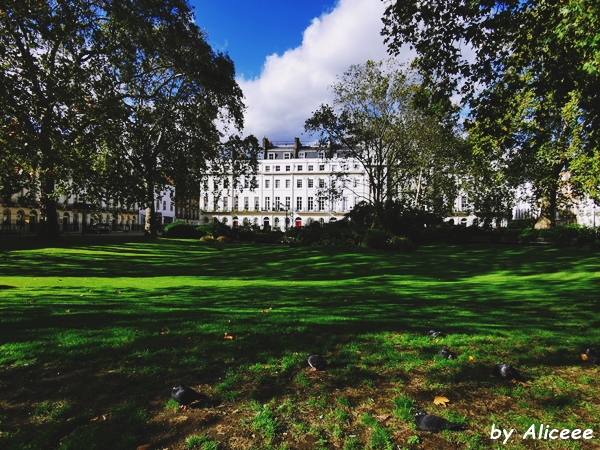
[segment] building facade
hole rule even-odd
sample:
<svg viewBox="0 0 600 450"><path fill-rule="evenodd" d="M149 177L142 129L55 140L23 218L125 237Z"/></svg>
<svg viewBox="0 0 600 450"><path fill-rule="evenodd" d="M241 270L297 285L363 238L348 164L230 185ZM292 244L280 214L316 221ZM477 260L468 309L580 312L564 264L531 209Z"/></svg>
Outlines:
<svg viewBox="0 0 600 450"><path fill-rule="evenodd" d="M205 224L215 220L231 226L251 225L262 228L283 230L292 227L304 226L313 222L327 223L342 219L357 203L368 198L369 192L362 167L353 160L340 155L333 158L326 158L323 149L310 146L303 146L297 137L293 142L270 142L264 137L263 142L263 152L259 156L257 176L243 178L236 189L232 177L219 180L210 177L201 191L200 202L200 221ZM332 195L328 190L334 184L338 195ZM344 183L335 175L342 170L344 174Z"/></svg>

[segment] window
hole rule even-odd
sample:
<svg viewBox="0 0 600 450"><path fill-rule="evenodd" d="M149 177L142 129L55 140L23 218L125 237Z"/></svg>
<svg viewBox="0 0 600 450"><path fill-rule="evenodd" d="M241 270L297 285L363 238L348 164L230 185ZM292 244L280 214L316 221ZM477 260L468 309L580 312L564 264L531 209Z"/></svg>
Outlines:
<svg viewBox="0 0 600 450"><path fill-rule="evenodd" d="M303 159L301 158L305 158L305 152L299 152L298 154L298 158Z"/></svg>
<svg viewBox="0 0 600 450"><path fill-rule="evenodd" d="M319 211L323 211L325 208L324 209L325 202L325 198L323 197L319 197L318 200L318 209Z"/></svg>
<svg viewBox="0 0 600 450"><path fill-rule="evenodd" d="M166 208L167 202L165 201L163 201L163 210L166 211L167 207Z"/></svg>
<svg viewBox="0 0 600 450"><path fill-rule="evenodd" d="M170 206L170 211L172 212L174 209L173 203L171 201Z"/></svg>
<svg viewBox="0 0 600 450"><path fill-rule="evenodd" d="M272 153L269 153L268 155L268 159L273 160L271 159L275 159L274 156L276 156Z"/></svg>
<svg viewBox="0 0 600 450"><path fill-rule="evenodd" d="M264 201L265 203L265 210L269 210L270 208L270 203L271 205L270 198L271 197L265 197Z"/></svg>
<svg viewBox="0 0 600 450"><path fill-rule="evenodd" d="M297 197L296 204L296 208L297 210L301 210L302 208L302 197Z"/></svg>
<svg viewBox="0 0 600 450"><path fill-rule="evenodd" d="M284 153L284 159L289 159L291 158L291 154L289 153Z"/></svg>
<svg viewBox="0 0 600 450"><path fill-rule="evenodd" d="M337 165L332 165L331 167L331 171L335 172L337 169Z"/></svg>
<svg viewBox="0 0 600 450"><path fill-rule="evenodd" d="M236 196L234 198L234 210L238 210L239 208L239 198L240 197Z"/></svg>
<svg viewBox="0 0 600 450"><path fill-rule="evenodd" d="M247 210L249 209L249 197L244 197L244 209Z"/></svg>
<svg viewBox="0 0 600 450"><path fill-rule="evenodd" d="M259 209L259 197L254 197L254 209L257 210Z"/></svg>
<svg viewBox="0 0 600 450"><path fill-rule="evenodd" d="M290 188L291 184L291 180L287 179L285 181L285 186L286 188Z"/></svg>
<svg viewBox="0 0 600 450"><path fill-rule="evenodd" d="M291 166L287 165L285 167L285 171L287 172L291 171Z"/></svg>
<svg viewBox="0 0 600 450"><path fill-rule="evenodd" d="M245 189L249 188L249 180L250 179L246 178L244 180L244 188L247 188Z"/></svg>
<svg viewBox="0 0 600 450"><path fill-rule="evenodd" d="M297 188L302 188L302 179L297 179Z"/></svg>
<svg viewBox="0 0 600 450"><path fill-rule="evenodd" d="M224 197L223 200L223 210L226 211L228 210L228 197Z"/></svg>
<svg viewBox="0 0 600 450"><path fill-rule="evenodd" d="M216 179L213 183L213 187L215 190L219 188L219 185L217 180Z"/></svg>
<svg viewBox="0 0 600 450"><path fill-rule="evenodd" d="M308 203L307 207L309 211L312 211L314 206L313 197L308 197L308 199L307 203Z"/></svg>
<svg viewBox="0 0 600 450"><path fill-rule="evenodd" d="M324 157L324 152L319 152L318 154L318 158L323 159Z"/></svg>
<svg viewBox="0 0 600 450"><path fill-rule="evenodd" d="M160 208L160 200L157 200L156 206L156 210L159 210Z"/></svg>
<svg viewBox="0 0 600 450"><path fill-rule="evenodd" d="M276 180L275 181L275 188L280 188L280 180L278 179Z"/></svg>
<svg viewBox="0 0 600 450"><path fill-rule="evenodd" d="M288 211L290 209L291 199L290 197L285 197L285 207Z"/></svg>
<svg viewBox="0 0 600 450"><path fill-rule="evenodd" d="M265 172L270 172L270 168L272 167L268 166L265 166Z"/></svg>
<svg viewBox="0 0 600 450"><path fill-rule="evenodd" d="M319 171L323 171L325 170L325 166L326 165L322 164L320 165L319 166Z"/></svg>
<svg viewBox="0 0 600 450"><path fill-rule="evenodd" d="M275 205L274 203L275 210L279 210L281 209L280 206L281 208L280 201L280 197L275 197Z"/></svg>
<svg viewBox="0 0 600 450"><path fill-rule="evenodd" d="M270 180L266 179L268 180L265 180L265 188L268 188L266 189L270 188Z"/></svg>
<svg viewBox="0 0 600 450"><path fill-rule="evenodd" d="M358 187L358 180L359 179L355 178L353 180L353 186L354 188Z"/></svg>
<svg viewBox="0 0 600 450"><path fill-rule="evenodd" d="M208 195L205 195L204 198L204 209L207 210L208 210L209 206L209 202Z"/></svg>
<svg viewBox="0 0 600 450"><path fill-rule="evenodd" d="M347 197L343 197L342 201L342 205L343 211L346 211L348 208L348 199Z"/></svg>
<svg viewBox="0 0 600 450"><path fill-rule="evenodd" d="M224 187L225 189L229 188L229 179L227 178L225 179L224 180Z"/></svg>
<svg viewBox="0 0 600 450"><path fill-rule="evenodd" d="M277 165L279 166L275 166L275 170L276 172L280 172L281 170L281 166Z"/></svg>
<svg viewBox="0 0 600 450"><path fill-rule="evenodd" d="M317 180L319 181L318 187L320 188L324 188L325 186L325 181L326 180L322 179Z"/></svg>
<svg viewBox="0 0 600 450"><path fill-rule="evenodd" d="M308 188L313 188L314 186L314 181L315 180L311 179L306 180L308 181Z"/></svg>
<svg viewBox="0 0 600 450"><path fill-rule="evenodd" d="M354 163L354 170L359 170L359 165L358 163Z"/></svg>
<svg viewBox="0 0 600 450"><path fill-rule="evenodd" d="M302 168L303 166L302 165L298 165L297 169L298 171L302 171L303 169Z"/></svg>
<svg viewBox="0 0 600 450"><path fill-rule="evenodd" d="M314 170L314 166L312 165L308 165L308 171L312 171Z"/></svg>

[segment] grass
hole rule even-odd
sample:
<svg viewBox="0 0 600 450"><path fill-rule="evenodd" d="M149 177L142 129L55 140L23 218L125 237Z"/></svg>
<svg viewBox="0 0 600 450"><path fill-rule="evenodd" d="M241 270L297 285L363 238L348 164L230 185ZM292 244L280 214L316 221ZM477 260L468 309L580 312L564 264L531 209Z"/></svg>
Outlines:
<svg viewBox="0 0 600 450"><path fill-rule="evenodd" d="M148 444L153 448L284 449L304 448L373 449L600 448L599 366L582 361L580 355L588 346L600 343L599 255L579 250L489 246L457 247L424 247L408 255L365 249L206 244L182 240L149 242L140 238L69 237L50 245L27 239L0 239L0 449L129 449ZM532 424L548 424L557 428L594 428L594 439L542 441L520 438ZM417 407L466 425L466 431L434 434L417 431L412 418ZM182 382L206 394L210 401L181 413L170 397L171 386ZM491 367L500 360L516 366L529 380L526 385L503 382L491 377ZM305 360L308 352L322 352L330 364L325 372L310 372ZM517 429L507 448L489 438L492 426ZM432 404L436 394L452 400L446 408ZM444 346L458 356L450 361L436 354ZM448 336L434 339L425 335L429 329L442 329Z"/></svg>

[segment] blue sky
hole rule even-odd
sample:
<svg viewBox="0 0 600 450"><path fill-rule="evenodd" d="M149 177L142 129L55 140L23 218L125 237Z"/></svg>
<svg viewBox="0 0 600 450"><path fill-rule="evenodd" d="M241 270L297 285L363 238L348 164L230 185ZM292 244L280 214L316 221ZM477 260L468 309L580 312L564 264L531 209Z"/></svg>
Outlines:
<svg viewBox="0 0 600 450"><path fill-rule="evenodd" d="M301 1L287 0L191 0L196 18L196 24L208 32L209 42L213 48L228 53L235 63L236 73L248 79L259 76L267 55L280 54L301 44L303 31L311 24L312 20L332 10L337 0L305 0Z"/></svg>
<svg viewBox="0 0 600 450"><path fill-rule="evenodd" d="M331 93L328 87L353 64L362 64L369 60L382 60L388 57L387 50L380 35L385 4L382 0L211 0L189 0L194 8L197 25L207 31L209 43L217 50L227 52L235 63L238 83L244 92L246 105L244 135L254 134L259 139L265 136L274 141L291 141L298 136L302 142L314 141L313 137L304 134L304 123L321 104L331 102ZM399 58L406 61L412 56L407 52Z"/></svg>

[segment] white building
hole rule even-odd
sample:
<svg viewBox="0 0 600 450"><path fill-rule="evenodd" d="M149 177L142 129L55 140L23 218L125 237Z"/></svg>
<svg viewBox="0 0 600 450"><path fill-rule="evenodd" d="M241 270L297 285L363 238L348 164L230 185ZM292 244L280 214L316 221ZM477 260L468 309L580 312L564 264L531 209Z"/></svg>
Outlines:
<svg viewBox="0 0 600 450"><path fill-rule="evenodd" d="M303 226L315 221L326 223L342 219L355 205L368 197L369 193L362 167L351 159L340 157L326 159L323 150L316 147L303 146L297 137L293 142L270 142L264 137L263 142L263 153L259 155L258 170L255 178L247 177L241 180L240 187L234 190L232 178L221 181L210 178L200 197L201 222L219 221L232 226L240 226L244 224L281 230L293 226ZM334 196L327 191L334 183L338 187L339 194ZM345 172L345 184L338 180L334 173Z"/></svg>

